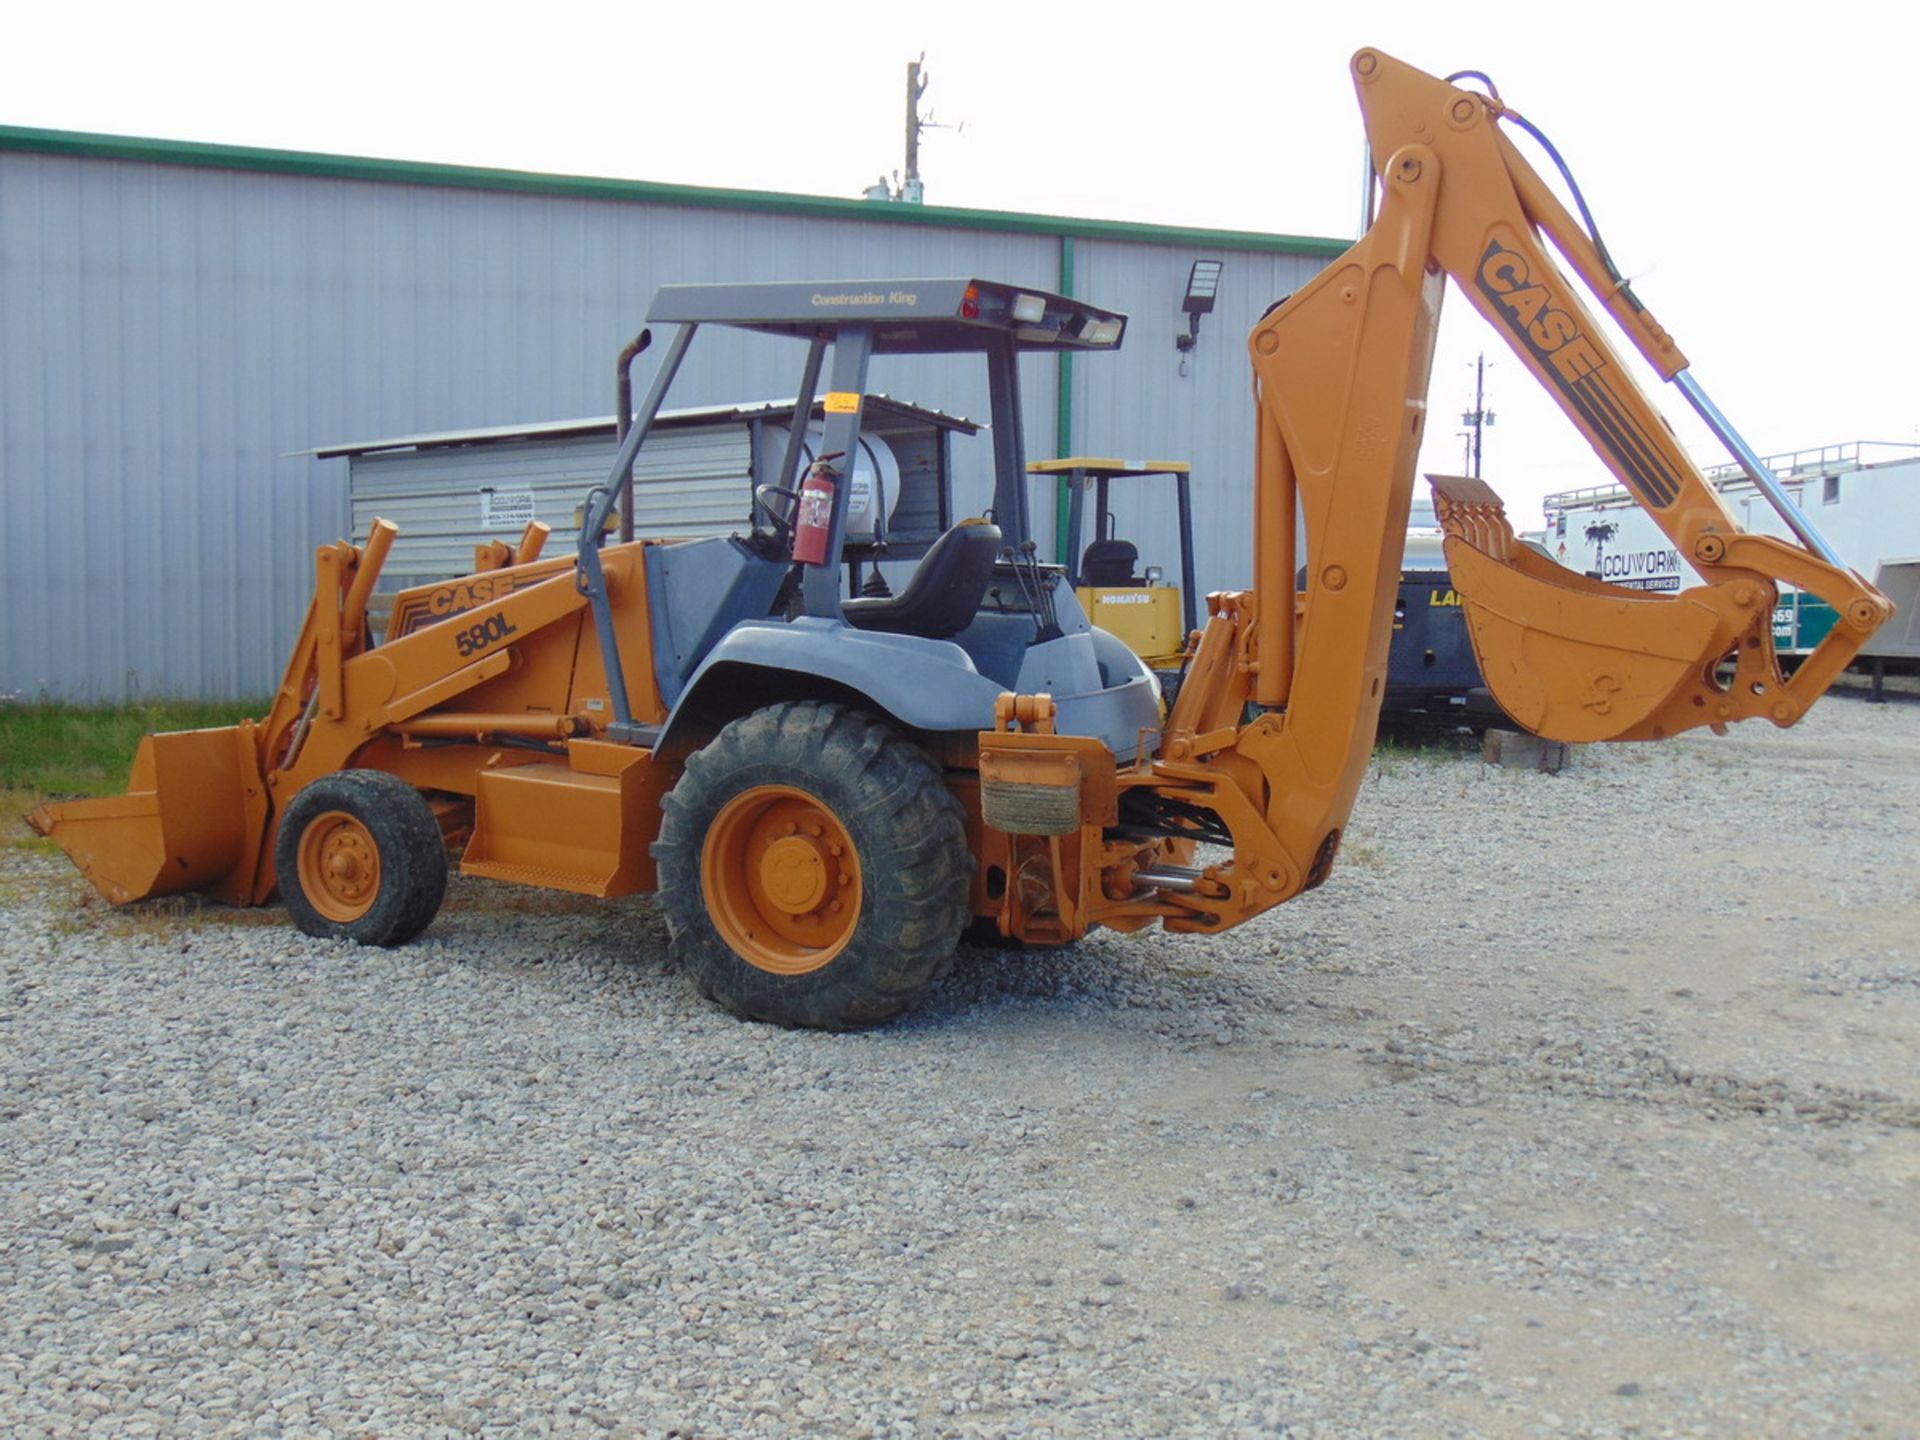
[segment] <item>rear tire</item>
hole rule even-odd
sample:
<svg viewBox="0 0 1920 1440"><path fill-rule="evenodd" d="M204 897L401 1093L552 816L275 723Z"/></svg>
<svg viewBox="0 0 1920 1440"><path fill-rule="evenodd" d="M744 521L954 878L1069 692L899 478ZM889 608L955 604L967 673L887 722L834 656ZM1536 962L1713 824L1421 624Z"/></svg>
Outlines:
<svg viewBox="0 0 1920 1440"><path fill-rule="evenodd" d="M433 920L444 898L448 869L444 840L431 806L412 786L388 772L350 769L321 777L297 793L281 820L274 856L281 893L296 927L307 935L391 948L413 939Z"/></svg>
<svg viewBox="0 0 1920 1440"><path fill-rule="evenodd" d="M885 1023L918 1004L950 967L958 935L968 919L972 867L961 810L931 759L890 727L842 704L812 701L777 704L735 721L690 759L664 804L661 834L653 849L674 956L708 997L739 1017L789 1026L847 1030Z"/></svg>

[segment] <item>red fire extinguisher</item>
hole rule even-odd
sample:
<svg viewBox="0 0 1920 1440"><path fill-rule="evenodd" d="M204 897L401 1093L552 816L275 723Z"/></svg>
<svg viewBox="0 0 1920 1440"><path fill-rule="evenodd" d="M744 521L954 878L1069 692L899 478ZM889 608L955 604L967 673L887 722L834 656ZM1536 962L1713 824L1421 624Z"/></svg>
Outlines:
<svg viewBox="0 0 1920 1440"><path fill-rule="evenodd" d="M843 451L818 458L801 490L796 512L791 555L796 562L815 565L827 563L836 480L840 474L831 465Z"/></svg>

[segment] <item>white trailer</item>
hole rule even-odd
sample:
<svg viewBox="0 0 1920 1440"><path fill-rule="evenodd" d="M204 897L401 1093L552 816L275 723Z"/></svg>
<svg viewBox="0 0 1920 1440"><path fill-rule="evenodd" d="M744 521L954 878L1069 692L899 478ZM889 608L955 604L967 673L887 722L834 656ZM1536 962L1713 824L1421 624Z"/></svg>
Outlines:
<svg viewBox="0 0 1920 1440"><path fill-rule="evenodd" d="M1765 461L1785 490L1843 561L1880 589L1896 606L1896 615L1861 650L1861 659L1920 662L1920 446L1859 441L1767 457ZM1619 485L1564 492L1546 497L1545 549L1566 566L1626 588L1673 593L1702 581L1650 516ZM1784 655L1805 655L1834 624L1834 610L1814 597L1784 590L1774 618L1775 647ZM1705 472L1743 528L1790 539L1790 531L1763 494L1735 465Z"/></svg>

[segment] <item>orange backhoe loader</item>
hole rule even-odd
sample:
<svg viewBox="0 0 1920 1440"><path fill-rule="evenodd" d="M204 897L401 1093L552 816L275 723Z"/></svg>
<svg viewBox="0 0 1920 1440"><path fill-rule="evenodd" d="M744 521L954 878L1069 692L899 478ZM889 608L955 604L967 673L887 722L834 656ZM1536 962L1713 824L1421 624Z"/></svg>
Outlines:
<svg viewBox="0 0 1920 1440"><path fill-rule="evenodd" d="M713 998L744 1017L837 1028L880 1022L908 1008L938 978L970 921L1026 941L1067 942L1095 927L1219 933L1327 879L1375 737L1437 318L1450 275L1706 581L1673 597L1620 589L1563 570L1517 542L1495 494L1475 480L1432 479L1448 560L1486 680L1512 717L1544 736L1576 741L1654 739L1752 717L1792 725L1892 612L1883 596L1838 563L1686 372L1687 361L1508 135L1529 125L1492 91L1452 84L1365 49L1351 63L1383 198L1367 235L1251 332L1258 424L1255 588L1207 597L1208 618L1169 713L1139 658L1088 623L1058 567L1038 563L1028 536L1016 365L1021 352L1116 348L1126 319L1073 298L973 280L662 288L648 320L677 328L572 556L544 558L541 532L481 550L473 575L400 593L379 645L365 616L394 527L319 549L314 603L265 721L145 740L126 797L46 806L31 816L115 903L192 889L244 906L281 894L304 932L393 945L420 932L441 902L452 839L466 873L605 896L658 889L676 953ZM622 484L696 332L712 324L789 337L804 353L790 450L759 496L751 534L695 542L599 544ZM851 485L834 461L856 452L870 360L899 353L983 355L992 399L995 511L943 533L897 596L847 598L842 566ZM1744 533L1637 386L1546 242L1653 368L1676 384L1782 506L1800 543ZM1831 603L1841 621L1790 678L1776 662L1769 620L1782 581ZM825 369L825 435L802 481L799 444Z"/></svg>

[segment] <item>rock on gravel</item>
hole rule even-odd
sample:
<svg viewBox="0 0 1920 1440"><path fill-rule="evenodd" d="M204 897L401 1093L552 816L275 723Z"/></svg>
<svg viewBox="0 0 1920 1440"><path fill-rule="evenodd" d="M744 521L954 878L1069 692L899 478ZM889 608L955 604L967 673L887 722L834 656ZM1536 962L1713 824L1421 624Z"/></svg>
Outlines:
<svg viewBox="0 0 1920 1440"><path fill-rule="evenodd" d="M1099 936L1061 953L967 952L929 1009L881 1033L836 1037L737 1024L666 969L664 929L647 901L603 904L461 882L422 942L392 953L303 940L277 914L161 904L110 913L42 847L12 844L0 867L0 1430L10 1435L1159 1436L1489 1434L1914 1434L1920 1394L1920 704L1830 699L1800 728L1582 751L1560 776L1489 769L1472 752L1381 750L1328 885L1227 937Z"/></svg>

